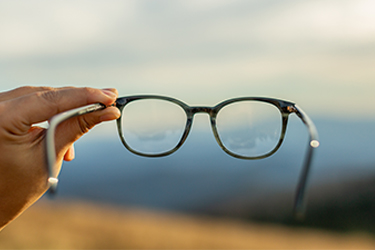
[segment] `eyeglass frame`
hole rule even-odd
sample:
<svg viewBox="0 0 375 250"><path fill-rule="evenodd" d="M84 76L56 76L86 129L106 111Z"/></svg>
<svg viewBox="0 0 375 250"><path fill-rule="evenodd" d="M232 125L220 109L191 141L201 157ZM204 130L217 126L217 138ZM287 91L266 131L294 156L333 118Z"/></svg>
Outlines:
<svg viewBox="0 0 375 250"><path fill-rule="evenodd" d="M117 107L122 112L125 106L132 101L148 99L157 99L171 102L178 105L185 111L187 118L185 129L179 142L174 148L164 153L152 154L147 154L136 151L127 144L124 138L122 128L122 115L117 120L117 127L120 140L127 149L134 154L146 157L161 157L169 155L177 151L184 143L190 132L193 121L194 115L198 113L206 113L210 115L211 127L215 138L220 147L228 154L233 157L241 159L251 160L267 158L275 153L281 146L284 139L290 114L295 113L307 127L309 134L309 144L305 154L305 158L299 180L297 185L293 209L294 216L299 219L303 219L305 212L305 195L310 168L314 150L319 146L318 132L314 124L307 114L298 106L292 102L279 99L263 97L240 97L225 100L213 107L203 106L190 106L179 100L171 97L156 95L137 95L118 98L113 106ZM241 101L257 101L267 103L274 106L280 111L282 119L282 127L279 141L273 150L263 155L254 157L248 157L236 154L227 149L221 141L217 132L216 125L216 116L221 109L226 106ZM46 161L48 169L48 184L50 193L55 193L57 188L59 171L54 166L56 161L55 142L54 136L57 126L64 121L74 117L104 109L107 107L99 102L63 112L52 117L49 122L49 127L46 133Z"/></svg>

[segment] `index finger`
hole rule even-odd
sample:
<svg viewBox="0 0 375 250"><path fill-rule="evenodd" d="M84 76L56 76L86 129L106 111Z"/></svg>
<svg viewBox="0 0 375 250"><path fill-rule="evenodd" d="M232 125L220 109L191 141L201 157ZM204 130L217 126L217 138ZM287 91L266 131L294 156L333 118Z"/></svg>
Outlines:
<svg viewBox="0 0 375 250"><path fill-rule="evenodd" d="M22 96L31 94L37 92L51 90L54 88L48 87L38 87L28 86L25 86L21 87L4 92L0 93L0 102L5 101L12 99L14 99Z"/></svg>
<svg viewBox="0 0 375 250"><path fill-rule="evenodd" d="M6 102L6 107L9 111L8 120L7 124L11 125L15 132L24 133L28 131L32 124L38 123L49 119L53 116L64 111L90 104L97 103L101 103L107 106L115 102L117 95L117 91L114 89L108 89L102 90L91 88L78 88L70 87L68 88L58 89L36 92L31 94L7 101Z"/></svg>

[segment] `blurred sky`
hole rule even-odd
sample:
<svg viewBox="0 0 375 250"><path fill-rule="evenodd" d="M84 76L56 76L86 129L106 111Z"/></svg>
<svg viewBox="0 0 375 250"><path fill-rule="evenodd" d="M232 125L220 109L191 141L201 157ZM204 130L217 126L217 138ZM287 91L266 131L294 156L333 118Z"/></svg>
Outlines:
<svg viewBox="0 0 375 250"><path fill-rule="evenodd" d="M312 0L308 1L290 0L145 0L129 1L107 0L56 1L42 0L1 0L0 5L0 91L26 85L116 87L122 96L140 93L155 93L173 96L193 105L213 105L222 100L236 96L270 96L295 101L313 117L332 117L340 119L375 119L375 0Z"/></svg>

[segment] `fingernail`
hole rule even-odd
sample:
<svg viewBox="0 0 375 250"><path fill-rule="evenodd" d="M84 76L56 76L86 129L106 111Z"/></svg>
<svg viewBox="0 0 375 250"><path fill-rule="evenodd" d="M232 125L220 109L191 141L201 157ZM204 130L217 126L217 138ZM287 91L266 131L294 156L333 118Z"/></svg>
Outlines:
<svg viewBox="0 0 375 250"><path fill-rule="evenodd" d="M117 98L117 93L113 91L115 91L116 90L108 89L102 89L102 92L106 95L110 97L112 99L113 99Z"/></svg>

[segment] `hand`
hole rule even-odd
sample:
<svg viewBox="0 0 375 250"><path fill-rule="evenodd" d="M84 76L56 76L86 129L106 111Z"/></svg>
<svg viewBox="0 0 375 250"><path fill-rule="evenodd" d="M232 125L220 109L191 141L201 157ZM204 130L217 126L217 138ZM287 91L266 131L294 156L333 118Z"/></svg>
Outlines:
<svg viewBox="0 0 375 250"><path fill-rule="evenodd" d="M67 110L94 103L102 103L108 106L114 103L117 97L117 91L113 89L102 90L90 88L77 88L69 87L56 89L45 87L23 87L8 92L0 93L0 229L19 215L28 207L40 198L48 188L47 182L48 176L47 167L45 163L45 129L31 125L48 120L57 114ZM69 161L74 159L74 152L73 143L98 123L116 119L120 116L120 111L115 107L108 107L106 109L70 119L58 126L56 133L56 142L57 166L61 168L62 160Z"/></svg>

